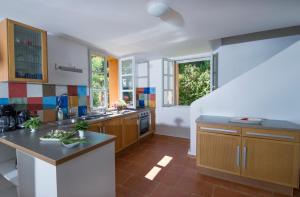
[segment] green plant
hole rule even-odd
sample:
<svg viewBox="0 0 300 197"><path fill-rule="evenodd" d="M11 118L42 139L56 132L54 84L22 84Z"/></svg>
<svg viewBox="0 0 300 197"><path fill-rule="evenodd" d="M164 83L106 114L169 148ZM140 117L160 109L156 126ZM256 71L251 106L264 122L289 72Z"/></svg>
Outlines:
<svg viewBox="0 0 300 197"><path fill-rule="evenodd" d="M27 128L34 129L38 129L40 127L41 123L41 121L39 117L33 117L31 118L24 123L24 127Z"/></svg>
<svg viewBox="0 0 300 197"><path fill-rule="evenodd" d="M86 121L82 120L78 122L77 122L74 127L74 128L76 131L83 130L87 130L88 126L88 123Z"/></svg>

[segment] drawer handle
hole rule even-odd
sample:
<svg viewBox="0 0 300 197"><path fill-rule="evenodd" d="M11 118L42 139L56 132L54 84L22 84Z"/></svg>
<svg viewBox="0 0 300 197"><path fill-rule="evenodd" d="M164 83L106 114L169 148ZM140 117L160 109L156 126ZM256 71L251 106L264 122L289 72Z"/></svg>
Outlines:
<svg viewBox="0 0 300 197"><path fill-rule="evenodd" d="M238 144L236 151L236 155L237 153L236 157L237 159L236 160L236 164L239 169L240 167L240 147Z"/></svg>
<svg viewBox="0 0 300 197"><path fill-rule="evenodd" d="M251 136L263 137L267 137L279 139L286 139L293 140L296 139L292 136L282 135L271 134L263 133L250 132L246 132L246 135Z"/></svg>
<svg viewBox="0 0 300 197"><path fill-rule="evenodd" d="M247 148L245 145L243 148L243 169L246 169L247 155Z"/></svg>
<svg viewBox="0 0 300 197"><path fill-rule="evenodd" d="M234 130L221 129L217 128L202 127L200 127L200 129L205 130L209 132L210 131L216 131L214 132L218 131L216 132L220 131L218 132L231 133L238 133L238 131Z"/></svg>

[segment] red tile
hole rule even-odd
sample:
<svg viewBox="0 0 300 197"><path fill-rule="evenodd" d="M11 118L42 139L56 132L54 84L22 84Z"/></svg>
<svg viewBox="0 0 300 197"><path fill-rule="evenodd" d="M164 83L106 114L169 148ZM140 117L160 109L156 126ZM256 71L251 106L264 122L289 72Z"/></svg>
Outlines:
<svg viewBox="0 0 300 197"><path fill-rule="evenodd" d="M9 97L12 98L27 97L27 85L24 83L18 83L10 82L9 85Z"/></svg>
<svg viewBox="0 0 300 197"><path fill-rule="evenodd" d="M149 98L151 101L155 101L155 94L151 94L150 93Z"/></svg>
<svg viewBox="0 0 300 197"><path fill-rule="evenodd" d="M144 88L137 88L136 91L138 93L144 93Z"/></svg>
<svg viewBox="0 0 300 197"><path fill-rule="evenodd" d="M78 96L78 90L77 86L73 86L69 85L68 88L68 96Z"/></svg>
<svg viewBox="0 0 300 197"><path fill-rule="evenodd" d="M130 178L122 185L133 191L141 193L148 194L152 193L156 188L158 185L158 183L153 181L151 181L143 177L134 176Z"/></svg>
<svg viewBox="0 0 300 197"><path fill-rule="evenodd" d="M42 101L42 97L29 97L28 99L27 97L28 105L28 110L32 111L37 110L42 110L43 106Z"/></svg>
<svg viewBox="0 0 300 197"><path fill-rule="evenodd" d="M153 192L150 196L153 197L190 197L190 192L188 191L181 191L179 190L175 187L170 186L162 184L160 184Z"/></svg>
<svg viewBox="0 0 300 197"><path fill-rule="evenodd" d="M249 196L238 192L223 188L219 187L216 187L214 193L214 197L249 197Z"/></svg>

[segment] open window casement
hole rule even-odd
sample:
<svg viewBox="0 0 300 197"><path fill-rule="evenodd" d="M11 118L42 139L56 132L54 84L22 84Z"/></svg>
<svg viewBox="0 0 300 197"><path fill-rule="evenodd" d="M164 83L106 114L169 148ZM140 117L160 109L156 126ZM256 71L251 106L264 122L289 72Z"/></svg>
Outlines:
<svg viewBox="0 0 300 197"><path fill-rule="evenodd" d="M162 62L162 91L163 89L162 98L162 106L165 107L173 106L176 104L175 101L175 61L173 60L167 59L163 59Z"/></svg>

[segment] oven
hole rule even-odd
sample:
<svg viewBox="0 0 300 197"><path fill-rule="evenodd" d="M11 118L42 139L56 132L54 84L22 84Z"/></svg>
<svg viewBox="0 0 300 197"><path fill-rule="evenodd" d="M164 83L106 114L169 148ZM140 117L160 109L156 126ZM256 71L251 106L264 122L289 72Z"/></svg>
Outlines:
<svg viewBox="0 0 300 197"><path fill-rule="evenodd" d="M146 134L146 133L150 131L150 120L151 114L150 116L150 111L144 111L139 113L139 130L140 136L142 136Z"/></svg>

